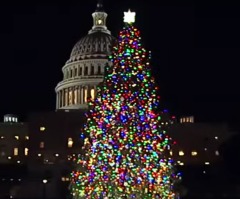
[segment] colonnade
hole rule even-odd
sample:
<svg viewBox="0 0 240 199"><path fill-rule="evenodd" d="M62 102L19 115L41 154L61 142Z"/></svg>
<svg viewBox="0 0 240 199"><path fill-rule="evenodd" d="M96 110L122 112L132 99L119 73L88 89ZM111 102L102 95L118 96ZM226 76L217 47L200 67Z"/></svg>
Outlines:
<svg viewBox="0 0 240 199"><path fill-rule="evenodd" d="M96 96L96 85L85 85L83 86L73 86L65 88L57 92L57 109L73 105L86 104L89 97L95 98Z"/></svg>

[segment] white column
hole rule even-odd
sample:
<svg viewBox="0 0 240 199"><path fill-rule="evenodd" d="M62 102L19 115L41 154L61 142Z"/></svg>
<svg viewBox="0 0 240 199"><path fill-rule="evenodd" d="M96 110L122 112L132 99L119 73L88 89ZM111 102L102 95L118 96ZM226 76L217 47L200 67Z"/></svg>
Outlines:
<svg viewBox="0 0 240 199"><path fill-rule="evenodd" d="M62 107L65 106L65 100L64 102L65 97L65 93L63 88L62 90Z"/></svg>
<svg viewBox="0 0 240 199"><path fill-rule="evenodd" d="M59 109L59 103L60 99L59 96L59 92L57 92L57 106Z"/></svg>
<svg viewBox="0 0 240 199"><path fill-rule="evenodd" d="M97 86L95 84L94 89L94 99L96 99L97 93Z"/></svg>
<svg viewBox="0 0 240 199"><path fill-rule="evenodd" d="M84 96L84 88L85 87L81 86L81 99L80 97L81 101L81 104L83 104Z"/></svg>
<svg viewBox="0 0 240 199"><path fill-rule="evenodd" d="M81 98L80 94L81 96L80 90L80 86L78 86L77 89L77 97L78 95L77 100L77 102L78 106L81 102L79 101L81 100L80 96Z"/></svg>
<svg viewBox="0 0 240 199"><path fill-rule="evenodd" d="M68 106L69 104L69 88L66 88L65 92L66 96L65 101L65 105Z"/></svg>
<svg viewBox="0 0 240 199"><path fill-rule="evenodd" d="M58 92L56 92L56 109L58 109Z"/></svg>

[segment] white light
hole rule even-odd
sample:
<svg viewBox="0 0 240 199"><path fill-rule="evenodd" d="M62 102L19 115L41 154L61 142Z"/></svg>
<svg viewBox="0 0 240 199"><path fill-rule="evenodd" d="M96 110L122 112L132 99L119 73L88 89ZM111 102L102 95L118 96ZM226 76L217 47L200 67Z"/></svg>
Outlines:
<svg viewBox="0 0 240 199"><path fill-rule="evenodd" d="M183 151L179 151L179 156L184 156L184 152Z"/></svg>
<svg viewBox="0 0 240 199"><path fill-rule="evenodd" d="M43 183L46 184L48 182L47 179L43 179Z"/></svg>
<svg viewBox="0 0 240 199"><path fill-rule="evenodd" d="M135 17L136 13L135 12L131 12L129 8L128 12L124 12L124 22L126 23L130 23L128 24L133 23L135 22Z"/></svg>
<svg viewBox="0 0 240 199"><path fill-rule="evenodd" d="M210 163L209 162L205 162L205 165L210 165Z"/></svg>

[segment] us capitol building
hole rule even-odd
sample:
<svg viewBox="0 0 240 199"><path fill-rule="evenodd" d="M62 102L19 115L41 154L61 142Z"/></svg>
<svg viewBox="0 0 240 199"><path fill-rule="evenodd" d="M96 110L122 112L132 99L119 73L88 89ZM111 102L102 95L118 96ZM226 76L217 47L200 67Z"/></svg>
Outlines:
<svg viewBox="0 0 240 199"><path fill-rule="evenodd" d="M63 80L57 84L55 89L56 95L56 110L61 110L87 109L87 99L90 97L95 97L96 93L96 88L99 83L103 81L104 69L107 64L112 64L108 61L108 57L111 53L112 44L115 40L111 33L107 28L106 23L107 13L103 9L102 1L98 1L97 7L95 11L92 15L93 19L93 26L86 36L80 39L75 45L72 50L70 57L62 68L63 76Z"/></svg>

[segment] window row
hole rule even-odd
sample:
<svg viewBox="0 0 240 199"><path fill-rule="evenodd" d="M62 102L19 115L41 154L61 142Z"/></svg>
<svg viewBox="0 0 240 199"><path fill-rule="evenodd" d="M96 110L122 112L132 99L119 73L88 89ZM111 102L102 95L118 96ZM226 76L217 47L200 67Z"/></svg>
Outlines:
<svg viewBox="0 0 240 199"><path fill-rule="evenodd" d="M184 166L184 162L180 161L177 161L177 164L181 166ZM204 161L204 165L210 165L210 162L206 161L205 163Z"/></svg>
<svg viewBox="0 0 240 199"><path fill-rule="evenodd" d="M57 97L57 105L58 107L62 107L72 105L83 104L87 103L88 98L95 98L96 93L96 89L92 86L88 86L90 87L81 87L83 88L77 87L71 87L58 92Z"/></svg>
<svg viewBox="0 0 240 199"><path fill-rule="evenodd" d="M198 154L198 152L194 150L195 151L191 151L191 156L197 156ZM184 150L183 152L182 150L178 152L179 157L180 156L184 156L185 155ZM216 156L219 156L220 155L218 150L216 150L215 153ZM171 150L170 153L171 157L173 154L173 153ZM207 151L206 148L203 150Z"/></svg>
<svg viewBox="0 0 240 199"><path fill-rule="evenodd" d="M73 147L73 143L74 143L72 138L68 138L67 145L68 148L72 148ZM43 142L40 142L39 147L40 148L42 149L45 148L45 142L41 141Z"/></svg>
<svg viewBox="0 0 240 199"><path fill-rule="evenodd" d="M101 66L93 67L95 66L87 66L83 67L77 67L69 69L66 69L64 72L64 79L68 79L70 78L82 76L97 75L103 75L104 70L103 70Z"/></svg>
<svg viewBox="0 0 240 199"><path fill-rule="evenodd" d="M14 139L19 140L20 138L21 137L17 135L13 137ZM0 141L2 138L2 140L6 138L4 135L1 135L0 137ZM25 140L29 140L29 136L25 136L24 138ZM9 137L10 136L6 137L9 138Z"/></svg>

